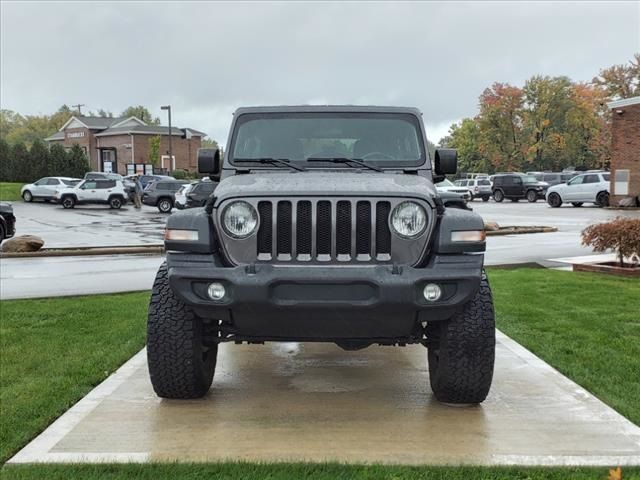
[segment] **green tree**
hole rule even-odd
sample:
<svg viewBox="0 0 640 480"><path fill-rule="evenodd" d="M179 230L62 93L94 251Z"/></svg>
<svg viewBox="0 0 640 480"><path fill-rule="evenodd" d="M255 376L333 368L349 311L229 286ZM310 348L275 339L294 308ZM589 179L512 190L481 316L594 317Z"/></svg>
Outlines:
<svg viewBox="0 0 640 480"><path fill-rule="evenodd" d="M442 145L450 148L454 148L458 150L459 166L458 170L461 172L480 172L493 173L493 167L486 157L483 156L480 150L480 143L481 131L478 123L475 119L465 118L460 122L451 126L449 130L448 135L441 140Z"/></svg>
<svg viewBox="0 0 640 480"><path fill-rule="evenodd" d="M159 166L160 156L161 136L154 136L148 139L149 145L149 155L148 162L155 167Z"/></svg>
<svg viewBox="0 0 640 480"><path fill-rule="evenodd" d="M204 137L201 141L201 148L204 148L215 149L219 146L217 141L208 137Z"/></svg>
<svg viewBox="0 0 640 480"><path fill-rule="evenodd" d="M68 152L69 176L73 177L82 178L90 169L88 159L83 150L78 144L74 144Z"/></svg>
<svg viewBox="0 0 640 480"><path fill-rule="evenodd" d="M58 143L54 143L50 149L50 174L57 176L72 176L72 171L70 167L69 162L68 156L66 151L62 145Z"/></svg>
<svg viewBox="0 0 640 480"><path fill-rule="evenodd" d="M23 142L19 142L12 145L10 152L11 158L12 158L11 163L10 181L17 182L28 182L37 180L37 178L33 178L30 166L30 158L28 150Z"/></svg>
<svg viewBox="0 0 640 480"><path fill-rule="evenodd" d="M141 120L149 125L160 125L160 119L157 117L154 118L148 109L141 105L136 106L131 106L125 109L120 115L122 117L127 117L134 116L140 120Z"/></svg>
<svg viewBox="0 0 640 480"><path fill-rule="evenodd" d="M616 65L600 70L599 75L593 78L592 84L604 88L609 98L629 98L640 94L640 53L636 53L633 59L628 62L628 64Z"/></svg>
<svg viewBox="0 0 640 480"><path fill-rule="evenodd" d="M0 138L0 181L5 182L11 181L13 169L13 163L9 144L8 144L4 138Z"/></svg>
<svg viewBox="0 0 640 480"><path fill-rule="evenodd" d="M36 139L31 146L29 153L30 160L29 163L33 178L40 178L51 174L49 166L49 150L42 140Z"/></svg>

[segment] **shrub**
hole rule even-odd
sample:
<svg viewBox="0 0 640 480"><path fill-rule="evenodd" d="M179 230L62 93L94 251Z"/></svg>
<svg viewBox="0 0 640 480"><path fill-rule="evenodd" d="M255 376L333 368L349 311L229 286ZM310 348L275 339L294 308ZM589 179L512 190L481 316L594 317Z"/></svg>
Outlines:
<svg viewBox="0 0 640 480"><path fill-rule="evenodd" d="M624 266L624 258L630 258L632 262L638 263L640 256L640 219L634 219L617 217L617 218L609 222L591 225L582 231L582 244L586 246L591 246L595 252L603 252L610 249L614 251L618 257L620 266Z"/></svg>
<svg viewBox="0 0 640 480"><path fill-rule="evenodd" d="M183 170L174 170L170 172L169 171L169 175L174 177L175 179L179 180L183 180L189 178L189 175L187 171Z"/></svg>

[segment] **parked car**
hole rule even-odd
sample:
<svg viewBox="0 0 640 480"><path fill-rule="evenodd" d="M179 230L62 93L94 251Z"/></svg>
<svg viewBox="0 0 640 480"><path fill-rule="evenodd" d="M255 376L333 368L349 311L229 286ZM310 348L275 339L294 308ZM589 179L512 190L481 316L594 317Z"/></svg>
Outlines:
<svg viewBox="0 0 640 480"><path fill-rule="evenodd" d="M211 195L214 191L218 183L218 182L207 181L203 181L193 185L193 186L186 195L187 198L186 207L187 208L201 207L205 205L207 200Z"/></svg>
<svg viewBox="0 0 640 480"><path fill-rule="evenodd" d="M52 200L56 190L66 187L70 187L78 184L82 180L80 179L68 177L44 177L33 183L24 185L21 189L21 196L25 202L31 202L34 200L43 200L48 201Z"/></svg>
<svg viewBox="0 0 640 480"><path fill-rule="evenodd" d="M186 180L161 180L150 183L144 191L142 197L142 202L146 205L157 207L160 212L165 213L170 213L175 204L175 194L181 187L189 182Z"/></svg>
<svg viewBox="0 0 640 480"><path fill-rule="evenodd" d="M130 199L135 191L135 182L129 177L124 177L121 175L116 173L100 172L86 172L84 179L87 180L95 180L100 179L121 181L124 187L127 194L126 199Z"/></svg>
<svg viewBox="0 0 640 480"><path fill-rule="evenodd" d="M534 175L538 181L546 182L549 186L565 183L569 180L575 176L575 173L564 173L545 172Z"/></svg>
<svg viewBox="0 0 640 480"><path fill-rule="evenodd" d="M174 195L175 200L173 205L180 210L186 208L187 200L187 194L196 183L196 182L193 183L185 184L181 186L179 190Z"/></svg>
<svg viewBox="0 0 640 480"><path fill-rule="evenodd" d="M529 202L535 202L540 198L545 198L545 193L549 185L539 181L533 176L518 173L513 174L496 174L493 179L492 191L495 202L501 202L506 198L516 202L520 199L526 198Z"/></svg>
<svg viewBox="0 0 640 480"><path fill-rule="evenodd" d="M122 181L111 179L87 179L72 187L63 188L57 191L54 195L54 200L59 203L66 209L74 208L76 204L107 204L113 209L119 209L122 205L126 204L127 194Z"/></svg>
<svg viewBox="0 0 640 480"><path fill-rule="evenodd" d="M570 203L575 207L579 207L586 203L593 203L599 206L609 206L609 197L610 175L607 171L600 173L590 173L578 175L573 178L566 183L556 185L549 188L546 195L546 199L549 205L555 208L559 207L566 202Z"/></svg>
<svg viewBox="0 0 640 480"><path fill-rule="evenodd" d="M0 202L0 243L5 239L13 237L15 233L15 229L16 219L13 210L12 205L8 203L4 202Z"/></svg>
<svg viewBox="0 0 640 480"><path fill-rule="evenodd" d="M445 179L435 184L436 189L440 192L449 192L461 194L465 201L469 201L471 199L471 195L469 191L466 187L461 187L454 185L449 179Z"/></svg>
<svg viewBox="0 0 640 480"><path fill-rule="evenodd" d="M474 179L468 179L458 180L454 182L455 186L463 187L467 189L470 196L470 201L472 201L476 198L481 198L485 203L489 200L492 194L492 187L488 177L478 177Z"/></svg>

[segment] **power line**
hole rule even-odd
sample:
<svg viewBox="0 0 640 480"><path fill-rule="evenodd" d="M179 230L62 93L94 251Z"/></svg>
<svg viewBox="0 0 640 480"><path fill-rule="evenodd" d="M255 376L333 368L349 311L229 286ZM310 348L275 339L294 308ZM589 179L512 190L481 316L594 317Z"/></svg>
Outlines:
<svg viewBox="0 0 640 480"><path fill-rule="evenodd" d="M81 108L85 106L85 104L78 104L74 105L70 105L73 107L76 107L78 111L78 115L82 115Z"/></svg>

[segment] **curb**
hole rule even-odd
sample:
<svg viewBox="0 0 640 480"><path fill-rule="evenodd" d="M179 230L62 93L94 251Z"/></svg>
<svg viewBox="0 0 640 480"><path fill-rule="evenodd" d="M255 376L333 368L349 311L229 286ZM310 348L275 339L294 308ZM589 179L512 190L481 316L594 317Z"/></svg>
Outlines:
<svg viewBox="0 0 640 480"><path fill-rule="evenodd" d="M40 257L80 256L105 255L138 254L149 255L156 255L165 254L164 245L159 244L146 246L119 246L97 247L61 248L44 249L34 252L6 252L0 253L0 258L17 258Z"/></svg>
<svg viewBox="0 0 640 480"><path fill-rule="evenodd" d="M485 230L486 236L495 236L506 235L519 234L542 233L547 233L559 231L557 227L541 226L509 226L507 227L501 227L497 230Z"/></svg>

